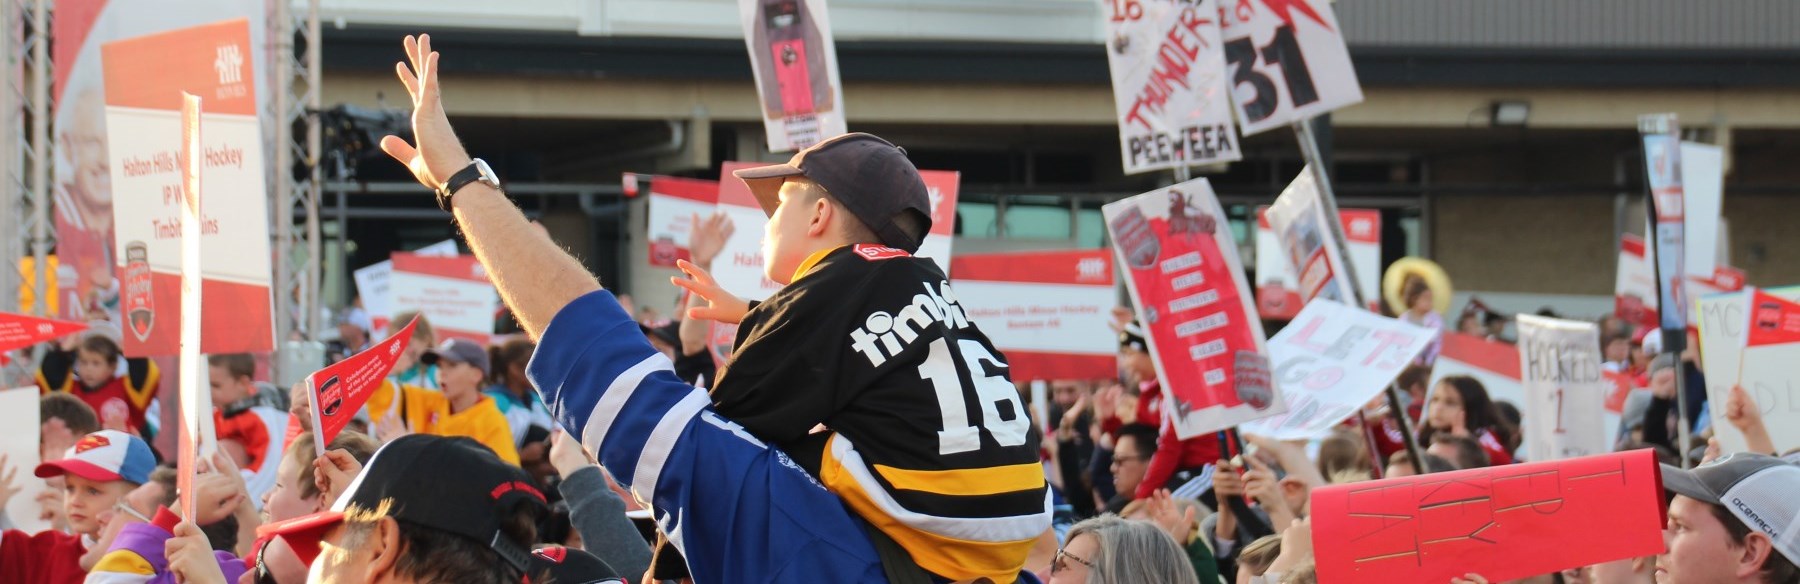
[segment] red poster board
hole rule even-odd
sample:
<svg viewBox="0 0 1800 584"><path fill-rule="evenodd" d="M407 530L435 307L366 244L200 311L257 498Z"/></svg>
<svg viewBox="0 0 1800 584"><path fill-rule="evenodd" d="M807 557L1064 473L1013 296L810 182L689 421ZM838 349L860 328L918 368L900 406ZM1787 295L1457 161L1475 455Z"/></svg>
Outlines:
<svg viewBox="0 0 1800 584"><path fill-rule="evenodd" d="M1547 462L1519 464L1328 486L1313 491L1311 503L1318 581L1339 584L1411 582L1446 582L1470 572L1497 582L1614 560L1655 555L1663 551L1664 502L1660 468L1652 450L1648 449Z"/></svg>

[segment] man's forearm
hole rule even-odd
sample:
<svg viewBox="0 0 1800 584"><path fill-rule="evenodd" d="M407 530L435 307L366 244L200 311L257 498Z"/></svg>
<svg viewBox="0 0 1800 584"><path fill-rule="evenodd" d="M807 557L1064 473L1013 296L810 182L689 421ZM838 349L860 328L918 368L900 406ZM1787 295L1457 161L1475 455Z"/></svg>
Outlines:
<svg viewBox="0 0 1800 584"><path fill-rule="evenodd" d="M474 182L461 189L453 198L455 215L469 245L486 270L501 297L530 337L537 340L559 310L574 300L600 288L600 283L579 261L559 246L541 230L534 228L519 209L499 191L479 182Z"/></svg>

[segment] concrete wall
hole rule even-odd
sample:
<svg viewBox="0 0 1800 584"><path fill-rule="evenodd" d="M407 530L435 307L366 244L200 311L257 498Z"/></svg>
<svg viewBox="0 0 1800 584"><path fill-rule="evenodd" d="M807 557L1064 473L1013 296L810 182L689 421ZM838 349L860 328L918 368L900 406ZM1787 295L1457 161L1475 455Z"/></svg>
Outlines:
<svg viewBox="0 0 1800 584"><path fill-rule="evenodd" d="M1436 260L1446 269L1456 289L1584 295L1612 294L1616 275L1617 242L1614 236L1613 197L1606 195L1509 195L1443 195L1432 200L1432 248Z"/></svg>

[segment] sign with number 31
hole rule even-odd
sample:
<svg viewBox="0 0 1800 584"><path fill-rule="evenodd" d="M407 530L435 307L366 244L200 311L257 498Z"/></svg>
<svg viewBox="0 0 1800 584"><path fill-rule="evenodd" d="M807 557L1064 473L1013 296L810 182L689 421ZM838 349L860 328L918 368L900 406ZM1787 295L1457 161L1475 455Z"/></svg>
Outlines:
<svg viewBox="0 0 1800 584"><path fill-rule="evenodd" d="M1316 116L1364 99L1342 35L1328 0L1221 0L1219 10L1232 98L1244 136Z"/></svg>

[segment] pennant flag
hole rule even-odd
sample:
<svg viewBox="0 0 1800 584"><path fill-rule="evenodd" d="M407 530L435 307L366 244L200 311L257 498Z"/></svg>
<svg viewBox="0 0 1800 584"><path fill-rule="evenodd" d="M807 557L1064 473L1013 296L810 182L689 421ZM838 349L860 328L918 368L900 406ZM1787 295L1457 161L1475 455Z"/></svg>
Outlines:
<svg viewBox="0 0 1800 584"><path fill-rule="evenodd" d="M308 386L316 455L323 455L325 448L342 430L362 407L387 376L409 343L418 320L416 316L403 329L371 348L309 375L305 382Z"/></svg>
<svg viewBox="0 0 1800 584"><path fill-rule="evenodd" d="M1750 316L1747 345L1751 347L1775 344L1800 342L1800 304L1767 293L1759 288L1753 291L1753 305Z"/></svg>
<svg viewBox="0 0 1800 584"><path fill-rule="evenodd" d="M44 341L61 337L87 329L87 324L41 318L20 314L0 312L0 353L29 346Z"/></svg>

